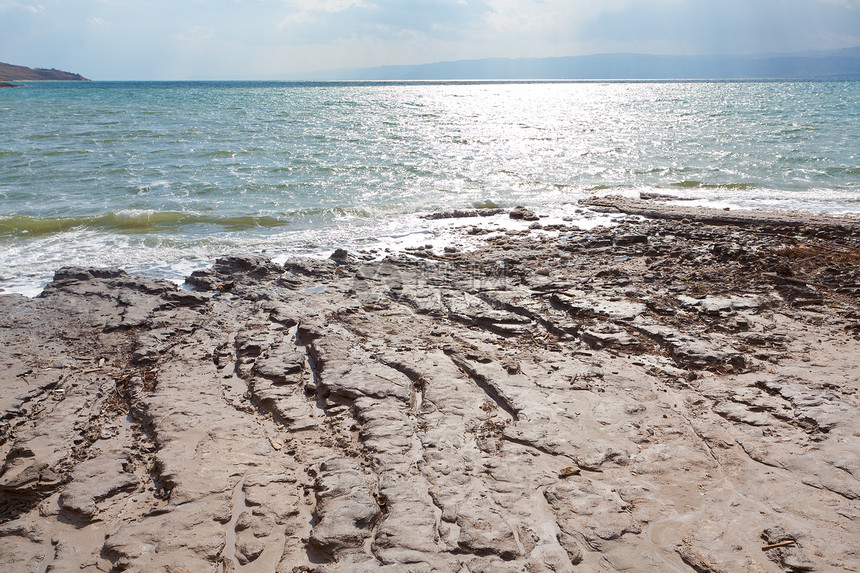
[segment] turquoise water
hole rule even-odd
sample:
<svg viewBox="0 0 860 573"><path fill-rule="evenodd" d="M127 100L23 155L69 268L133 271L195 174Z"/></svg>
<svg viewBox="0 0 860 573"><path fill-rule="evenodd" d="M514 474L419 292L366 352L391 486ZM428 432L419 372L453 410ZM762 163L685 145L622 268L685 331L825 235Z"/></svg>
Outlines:
<svg viewBox="0 0 860 573"><path fill-rule="evenodd" d="M594 194L657 191L708 204L860 213L860 82L762 83L527 83L311 84L259 83L95 83L33 83L0 92L0 290L36 293L58 267L68 264L117 265L138 273L177 279L222 253L264 251L276 258L294 254L321 254L336 247L368 248L409 234L441 232L419 216L440 209L524 204L548 215L577 217L576 200Z"/></svg>

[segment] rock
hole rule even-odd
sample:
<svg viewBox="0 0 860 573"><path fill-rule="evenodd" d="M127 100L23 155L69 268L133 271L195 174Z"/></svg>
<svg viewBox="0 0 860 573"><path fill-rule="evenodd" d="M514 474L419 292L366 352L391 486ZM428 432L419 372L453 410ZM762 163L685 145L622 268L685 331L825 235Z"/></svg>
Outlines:
<svg viewBox="0 0 860 573"><path fill-rule="evenodd" d="M18 459L10 461L7 457L7 461L0 473L0 491L9 496L25 496L36 493L42 490L51 490L60 485L62 478L46 464L32 459L28 460Z"/></svg>
<svg viewBox="0 0 860 573"><path fill-rule="evenodd" d="M711 296L699 299L681 295L676 299L684 306L691 307L704 314L710 316L716 316L725 317L743 310L759 310L765 307L767 303L758 297L715 297Z"/></svg>
<svg viewBox="0 0 860 573"><path fill-rule="evenodd" d="M584 330L580 334L583 341L593 348L638 349L641 345L639 340L620 328L609 325L605 325L601 328L593 330Z"/></svg>
<svg viewBox="0 0 860 573"><path fill-rule="evenodd" d="M138 484L137 477L124 471L123 466L127 461L117 452L110 452L88 460L77 465L71 477L71 481L64 489L59 499L60 505L65 509L76 512L87 518L93 518L98 511L97 503L119 493L135 489Z"/></svg>
<svg viewBox="0 0 860 573"><path fill-rule="evenodd" d="M349 256L348 252L344 249L338 248L331 254L329 258L334 261L339 262L345 262L348 260Z"/></svg>
<svg viewBox="0 0 860 573"><path fill-rule="evenodd" d="M782 284L777 287L777 292L785 299L795 306L801 306L818 305L823 302L823 295L810 285Z"/></svg>
<svg viewBox="0 0 860 573"><path fill-rule="evenodd" d="M517 206L509 212L509 216L511 219L529 221L536 221L540 219L534 212L521 206Z"/></svg>
<svg viewBox="0 0 860 573"><path fill-rule="evenodd" d="M480 555L496 555L506 561L512 560L518 556L519 552L514 533L500 515L478 504L464 504L461 509L456 521L459 530L458 545L463 550Z"/></svg>
<svg viewBox="0 0 860 573"><path fill-rule="evenodd" d="M362 472L356 462L350 459L341 458L324 461L321 467L321 473L315 485L317 508L315 513L316 523L311 534L310 542L324 551L336 556L345 551L359 549L370 534L380 515L380 508L374 496L370 476Z"/></svg>
<svg viewBox="0 0 860 573"><path fill-rule="evenodd" d="M186 283L202 290L216 290L224 292L232 290L235 284L249 284L267 278L277 277L284 272L284 268L265 257L257 255L233 255L216 259L214 266L210 269L195 271L186 279Z"/></svg>
<svg viewBox="0 0 860 573"><path fill-rule="evenodd" d="M177 292L168 294L165 298L169 301L180 306L194 307L205 304L210 301L210 297L205 294L191 291L179 291Z"/></svg>
<svg viewBox="0 0 860 573"><path fill-rule="evenodd" d="M670 352L676 363L683 367L698 369L710 368L728 365L736 369L743 369L746 365L746 359L742 354L729 348L722 348L707 340L683 333L670 327L654 325L640 324L634 328L650 337Z"/></svg>
<svg viewBox="0 0 860 573"><path fill-rule="evenodd" d="M558 307L562 308L574 316L590 317L599 316L619 321L630 321L646 312L647 308L645 304L634 301L626 300L614 296L608 298L598 297L582 292L567 291L563 293L553 294L551 298L552 303Z"/></svg>
<svg viewBox="0 0 860 573"><path fill-rule="evenodd" d="M557 239L541 233L490 234L489 239L438 259L424 248L354 265L327 259L291 259L280 266L259 255L223 257L188 280L199 289L185 292L164 281L133 278L116 269L62 269L41 298L0 297L0 570L109 570L423 571L858 570L854 522L860 521L860 421L856 375L858 300L850 295L859 276L848 263L860 244L855 224L810 216L809 229L780 216L704 211L651 202L647 211L666 215L662 220L627 218L594 230L564 228ZM786 235L802 236L803 244L786 246ZM761 549L789 538L795 545ZM787 265L792 276L770 273Z"/></svg>
<svg viewBox="0 0 860 573"><path fill-rule="evenodd" d="M815 570L815 566L806 556L799 543L805 536L796 534L790 534L780 527L773 527L763 530L761 537L767 546L778 545L787 541L792 541L795 543L775 547L765 550L769 558L782 566L784 570L794 572L811 571Z"/></svg>
<svg viewBox="0 0 860 573"><path fill-rule="evenodd" d="M115 279L129 276L126 272L117 268L95 268L73 267L64 267L55 272L53 281L58 283L79 282L85 282L94 279Z"/></svg>
<svg viewBox="0 0 860 573"><path fill-rule="evenodd" d="M288 344L284 344L270 350L266 356L255 361L252 371L255 374L269 379L276 383L281 384L298 381L293 375L300 373L304 369L305 356L299 353L295 346Z"/></svg>
<svg viewBox="0 0 860 573"><path fill-rule="evenodd" d="M644 244L648 242L648 238L646 235L634 234L630 234L626 235L615 236L614 241L615 245L622 246L638 244Z"/></svg>
<svg viewBox="0 0 860 573"><path fill-rule="evenodd" d="M504 213L504 209L496 208L487 208L483 209L456 210L436 212L424 216L425 219L436 220L450 218L486 217L492 216Z"/></svg>

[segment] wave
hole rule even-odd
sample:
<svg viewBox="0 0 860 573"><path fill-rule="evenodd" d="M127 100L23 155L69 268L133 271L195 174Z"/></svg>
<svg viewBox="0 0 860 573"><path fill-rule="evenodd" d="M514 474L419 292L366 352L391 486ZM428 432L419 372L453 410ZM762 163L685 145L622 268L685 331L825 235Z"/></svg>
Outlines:
<svg viewBox="0 0 860 573"><path fill-rule="evenodd" d="M145 233L166 230L174 230L189 225L201 224L216 225L228 230L237 231L261 227L280 227L289 223L285 220L269 216L249 216L221 217L174 211L140 211L125 210L110 212L102 215L69 217L52 217L44 218L21 216L0 217L0 236L38 236L65 232L73 230L96 230L126 233Z"/></svg>
<svg viewBox="0 0 860 573"><path fill-rule="evenodd" d="M756 188L756 185L745 183L736 183L714 184L704 182L696 180L685 180L669 184L671 187L685 189L722 189L743 190L747 190Z"/></svg>
<svg viewBox="0 0 860 573"><path fill-rule="evenodd" d="M671 184L672 187L683 188L685 189L690 188L701 188L704 184L703 182L695 180L685 180L677 182Z"/></svg>
<svg viewBox="0 0 860 573"><path fill-rule="evenodd" d="M261 228L273 229L297 225L301 226L320 219L332 221L354 219L373 219L378 213L399 209L397 204L368 209L359 207L328 206L293 210L277 215L248 215L224 216L177 211L119 210L100 215L67 217L48 217L12 216L0 217L0 237L25 236L29 237L49 235L71 231L88 230L126 234L141 234L174 231L193 225L217 226L223 231L236 232Z"/></svg>
<svg viewBox="0 0 860 573"><path fill-rule="evenodd" d="M830 167L825 169L825 174L832 176L853 176L860 175L860 167Z"/></svg>
<svg viewBox="0 0 860 573"><path fill-rule="evenodd" d="M208 153L208 157L213 158L230 158L235 157L237 153L231 150L216 150Z"/></svg>
<svg viewBox="0 0 860 573"><path fill-rule="evenodd" d="M476 209L495 209L500 208L500 205L493 201L488 199L486 200L480 200L472 202L472 207Z"/></svg>

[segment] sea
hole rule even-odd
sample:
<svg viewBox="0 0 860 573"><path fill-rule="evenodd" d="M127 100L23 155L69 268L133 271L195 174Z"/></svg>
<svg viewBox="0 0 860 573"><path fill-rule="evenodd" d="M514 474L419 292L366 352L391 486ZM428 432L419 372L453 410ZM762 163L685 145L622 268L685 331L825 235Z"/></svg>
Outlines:
<svg viewBox="0 0 860 573"><path fill-rule="evenodd" d="M860 81L829 82L341 82L319 83L251 82L22 82L0 94L0 291L36 296L58 268L68 265L121 267L134 274L183 282L184 277L224 254L263 253L279 262L296 255L326 257L337 247L378 257L409 246L467 241L457 226L480 224L501 230L519 224L502 215L477 219L430 219L426 215L455 209L528 207L550 221L589 226L614 223L579 206L578 200L592 195L658 193L688 204L841 213L860 213Z"/></svg>

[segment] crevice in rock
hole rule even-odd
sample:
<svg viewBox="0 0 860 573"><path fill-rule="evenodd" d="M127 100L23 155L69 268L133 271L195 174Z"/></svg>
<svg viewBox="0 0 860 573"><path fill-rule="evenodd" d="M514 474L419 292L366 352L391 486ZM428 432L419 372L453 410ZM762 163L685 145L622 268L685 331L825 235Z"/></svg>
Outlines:
<svg viewBox="0 0 860 573"><path fill-rule="evenodd" d="M384 522L389 511L387 497L379 492L379 477L377 473L377 484L373 494L374 498L379 509L376 519L364 544L365 551L368 551L377 561L382 566L385 562L378 552L376 542L376 538L383 522Z"/></svg>
<svg viewBox="0 0 860 573"><path fill-rule="evenodd" d="M322 411L326 411L326 391L321 379L321 372L318 352L310 341L304 342L300 336L300 331L297 330L296 336L297 346L305 351L307 359L308 370L311 376L311 383L304 386L305 394L314 398L314 403L317 408Z"/></svg>
<svg viewBox="0 0 860 573"><path fill-rule="evenodd" d="M544 446L531 441L509 435L508 433L502 433L501 440L505 441L525 447L533 449L541 453L554 457L565 457L569 459L579 466L579 462L574 458L565 454L554 452ZM588 468L582 468L580 469L585 469L589 471L595 471L599 472L601 470L591 470Z"/></svg>
<svg viewBox="0 0 860 573"><path fill-rule="evenodd" d="M232 507L230 521L226 524L225 537L225 542L221 557L221 561L225 571L239 570L240 564L236 554L236 525L242 512L245 508L245 499L244 486L246 477L244 474L233 489L231 501Z"/></svg>
<svg viewBox="0 0 860 573"><path fill-rule="evenodd" d="M434 508L435 517L434 530L435 538L441 542L444 537L441 530L441 523L443 520L444 510L435 493L432 489L428 489L427 494L430 501Z"/></svg>
<svg viewBox="0 0 860 573"><path fill-rule="evenodd" d="M783 421L810 435L819 434L826 434L830 432L831 426L823 425L813 416L802 412L802 406L798 407L798 399L789 393L784 393L783 388L778 381L761 380L756 382L755 386L770 395L781 399L791 406L791 416L785 415L780 415L776 412L772 412L774 416ZM807 390L816 392L820 389L814 388L809 388L807 385ZM821 439L820 435L817 439Z"/></svg>
<svg viewBox="0 0 860 573"><path fill-rule="evenodd" d="M225 400L237 410L244 413L254 413L265 418L269 418L281 426L290 427L295 420L285 417L276 400L283 398L288 399L288 395L277 397L261 395L257 387L257 382L266 383L274 378L270 375L257 370L258 360L272 349L291 340L305 356L313 377L312 387L318 387L315 369L307 347L300 342L294 325L285 336L276 335L274 340L269 340L269 334L264 337L257 331L246 331L247 335L240 332L233 341L232 345L228 342L220 345L216 351L216 365L232 364L233 369L232 374L244 383L246 390L243 394L240 402L233 400ZM302 376L303 367L298 370L291 370L286 374ZM287 386L285 373L284 378L275 378L280 386ZM300 392L301 384L295 384L296 392ZM311 387L305 387L306 392Z"/></svg>
<svg viewBox="0 0 860 573"><path fill-rule="evenodd" d="M571 336L575 336L579 331L579 325L575 325L571 327L567 328L560 327L540 314L518 305L495 298L486 293L480 293L479 298L497 310L503 310L521 316L539 324L547 331L561 338L567 338Z"/></svg>
<svg viewBox="0 0 860 573"><path fill-rule="evenodd" d="M704 448L717 465L719 467L723 466L708 442L708 439L699 432L689 417L679 412L679 415L685 420Z"/></svg>
<svg viewBox="0 0 860 573"><path fill-rule="evenodd" d="M485 330L494 334L508 338L515 337L523 334L522 330L517 328L506 328L503 322L487 320L481 317L471 316L460 314L453 312L448 312L447 317L454 322L458 322L467 326L473 326Z"/></svg>
<svg viewBox="0 0 860 573"><path fill-rule="evenodd" d="M130 404L134 401L127 394L127 383L131 378L140 375L137 370L123 376L114 376L114 388L105 393L88 394L78 413L78 417L73 425L74 437L68 447L66 456L49 466L35 460L27 467L14 469L19 472L6 489L0 491L0 497L5 498L0 501L0 523L14 519L28 512L69 482L76 465L88 457L92 445L100 439L105 418L121 415L132 417ZM38 425L38 416L43 411L36 407L48 398L48 390L54 390L65 379L62 375L58 380L41 387L40 391L32 397L37 401L26 420ZM33 457L33 452L26 448L14 446L8 453L0 476L14 468L9 464L19 458Z"/></svg>
<svg viewBox="0 0 860 573"><path fill-rule="evenodd" d="M767 461L763 458L750 451L744 443L738 440L735 441L740 447L743 452L753 461L769 467L780 469L787 469L777 462L773 462Z"/></svg>
<svg viewBox="0 0 860 573"><path fill-rule="evenodd" d="M803 484L818 490L828 491L841 497L849 501L854 501L858 499L858 496L853 494L849 494L843 491L838 490L828 486L825 484L816 484L806 480L800 480Z"/></svg>
<svg viewBox="0 0 860 573"><path fill-rule="evenodd" d="M399 372L405 376L411 381L410 402L410 407L413 413L420 413L426 396L426 388L427 382L425 378L421 373L402 363L382 357L377 356L374 358L382 364Z"/></svg>
<svg viewBox="0 0 860 573"><path fill-rule="evenodd" d="M132 432L135 452L139 457L139 461L147 468L147 474L153 485L155 498L167 501L174 486L170 481L163 478L162 469L155 457L161 447L153 420L148 411L146 402L143 397L142 392L154 390L156 383L155 376L151 376L148 382L143 370L137 376L132 375L122 384L117 386L117 393L125 404L127 415L133 426ZM157 375L157 370L149 369L149 373Z"/></svg>
<svg viewBox="0 0 860 573"><path fill-rule="evenodd" d="M30 511L47 498L68 481L68 475L62 476L58 475L45 464L35 464L24 470L29 472L28 478L31 477L25 488L0 488L0 525L12 521ZM7 458L7 461L15 458L11 456Z"/></svg>
<svg viewBox="0 0 860 573"><path fill-rule="evenodd" d="M246 381L248 389L247 395L250 403L257 414L264 417L269 416L276 423L286 427L290 425L290 420L284 418L278 411L271 399L261 399L256 391L254 381L253 379Z"/></svg>
<svg viewBox="0 0 860 573"><path fill-rule="evenodd" d="M456 555L469 555L479 557L485 557L498 556L508 561L516 557L516 555L511 552L505 553L508 557L507 559L492 548L472 548L465 546L461 543L455 548L450 551L451 554Z"/></svg>
<svg viewBox="0 0 860 573"><path fill-rule="evenodd" d="M472 367L466 359L456 354L450 354L449 357L455 365L475 383L495 404L509 415L514 421L518 420L518 411L507 399L502 396L489 380Z"/></svg>
<svg viewBox="0 0 860 573"><path fill-rule="evenodd" d="M56 388L67 376L67 372L60 375L56 381L50 382L35 389L25 395L17 408L8 410L0 420L0 447L4 446L8 443L13 441L15 429L33 418L44 410L43 402L48 399L48 393ZM32 374L32 371L18 375L20 378L25 378L27 374ZM32 405L30 412L25 410Z"/></svg>

